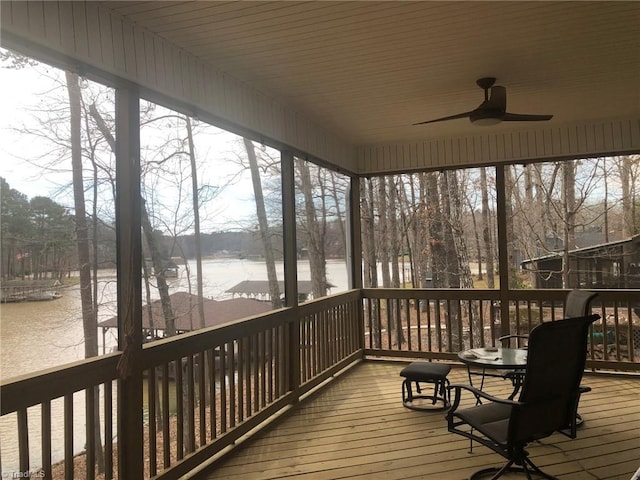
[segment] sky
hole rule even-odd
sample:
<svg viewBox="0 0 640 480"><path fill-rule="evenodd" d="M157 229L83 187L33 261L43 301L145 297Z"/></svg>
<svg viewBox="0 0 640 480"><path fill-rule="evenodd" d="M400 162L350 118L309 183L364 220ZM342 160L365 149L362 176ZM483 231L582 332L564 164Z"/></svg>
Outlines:
<svg viewBox="0 0 640 480"><path fill-rule="evenodd" d="M10 186L31 198L35 196L49 196L59 203L71 205L70 172L58 173L32 165L28 159L51 156L51 144L33 137L19 134L14 130L23 126L31 129L35 123L32 110L39 105L49 105L54 95L52 88L54 84L48 76L59 74L60 70L44 65L39 66L37 70L31 66L19 69L7 68L3 62L0 66L0 99L2 106L0 117L0 176L4 177ZM245 228L254 222L255 210L251 180L247 171L237 176L238 166L227 160L243 153L244 148L238 136L212 127L195 137L197 156L208 159L198 171L199 183L217 186L226 185L233 176L235 182L222 190L212 202L201 211L202 231L225 230L235 230ZM171 189L162 189L167 195L171 201Z"/></svg>

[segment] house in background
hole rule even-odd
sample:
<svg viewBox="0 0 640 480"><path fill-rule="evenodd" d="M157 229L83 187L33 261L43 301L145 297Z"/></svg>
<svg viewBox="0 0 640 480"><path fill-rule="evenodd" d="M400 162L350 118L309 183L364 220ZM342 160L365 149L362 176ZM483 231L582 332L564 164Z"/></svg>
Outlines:
<svg viewBox="0 0 640 480"><path fill-rule="evenodd" d="M640 288L640 234L623 240L570 250L569 255L569 285L563 286L562 274L563 270L563 253L559 252L522 261L521 266L524 271L530 273L533 288L606 288L611 289Z"/></svg>

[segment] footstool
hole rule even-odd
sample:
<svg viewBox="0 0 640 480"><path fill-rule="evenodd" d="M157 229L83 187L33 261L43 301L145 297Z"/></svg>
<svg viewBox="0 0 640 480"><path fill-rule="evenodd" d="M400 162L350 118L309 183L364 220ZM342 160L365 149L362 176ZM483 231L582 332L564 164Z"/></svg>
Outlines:
<svg viewBox="0 0 640 480"><path fill-rule="evenodd" d="M415 410L441 410L450 407L450 397L447 387L450 383L447 376L450 371L451 367L445 364L425 362L413 362L406 367L400 372L400 376L406 377L402 384L402 399L403 405L407 408ZM434 384L434 388L433 395L422 395L422 390L419 383L430 383ZM415 383L417 394L413 394L411 382ZM416 402L415 399L424 400L430 400L430 402Z"/></svg>

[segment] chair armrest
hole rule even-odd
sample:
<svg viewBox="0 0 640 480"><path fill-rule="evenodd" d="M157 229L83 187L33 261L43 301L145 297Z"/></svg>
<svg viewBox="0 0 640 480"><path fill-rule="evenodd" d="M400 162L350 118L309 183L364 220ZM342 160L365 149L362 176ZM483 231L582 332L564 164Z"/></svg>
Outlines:
<svg viewBox="0 0 640 480"><path fill-rule="evenodd" d="M529 339L529 335L525 334L510 334L512 335L507 335L499 337L498 340L501 341L507 340L513 338Z"/></svg>
<svg viewBox="0 0 640 480"><path fill-rule="evenodd" d="M455 390L455 397L450 410L451 412L456 410L459 404L461 396L461 391L466 390L474 394L477 398L479 397L488 400L492 402L514 406L523 405L522 403L514 400L506 399L497 397L490 395L483 391L469 385L459 384L453 384L448 387L449 391Z"/></svg>

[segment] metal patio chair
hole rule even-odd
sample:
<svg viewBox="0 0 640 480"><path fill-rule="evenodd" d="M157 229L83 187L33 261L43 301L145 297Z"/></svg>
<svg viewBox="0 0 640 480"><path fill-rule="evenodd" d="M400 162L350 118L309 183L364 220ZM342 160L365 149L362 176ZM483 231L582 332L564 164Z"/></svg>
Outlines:
<svg viewBox="0 0 640 480"><path fill-rule="evenodd" d="M558 431L575 435L575 414L581 391L580 383L584 372L587 352L587 335L590 324L600 318L599 314L542 323L531 330L529 338L527 367L519 397L515 400L494 397L478 389L465 385L451 385L453 399L452 406L447 415L448 430L486 446L507 459L507 463L501 467L494 467L478 471L470 479L475 480L492 473L492 480L496 479L508 472L524 472L529 480L534 473L548 479L556 479L539 469L529 457L526 447L532 442L549 436ZM460 402L464 391L470 391L476 397L483 398L483 403L461 409Z"/></svg>

